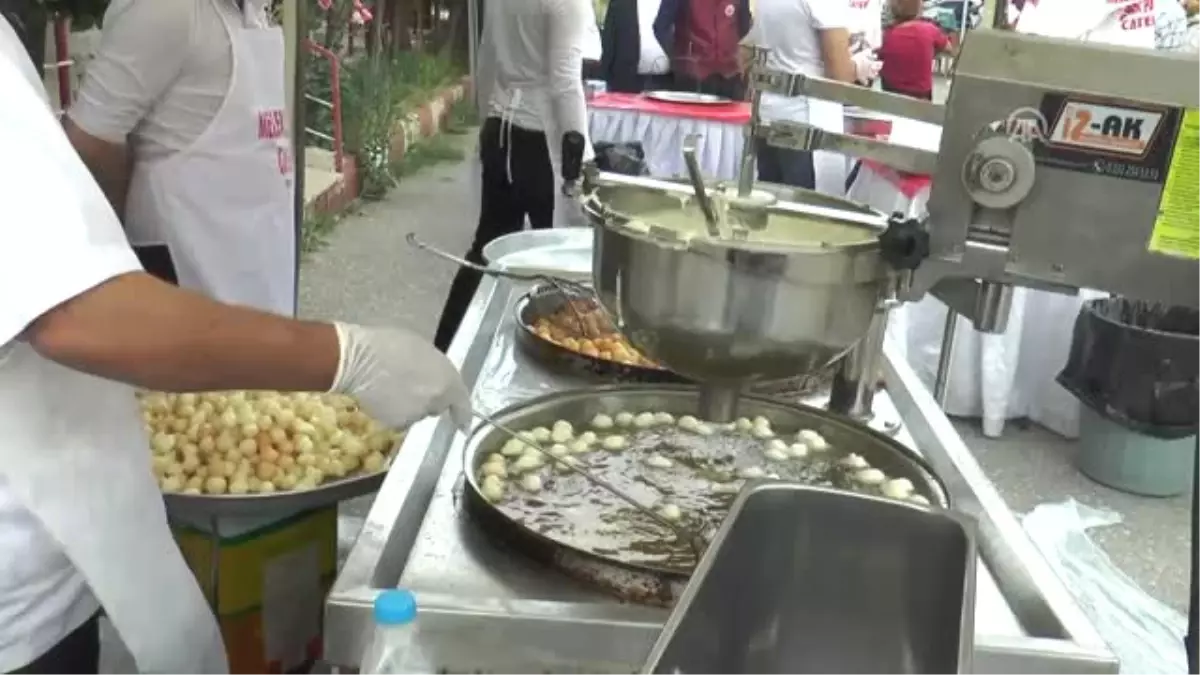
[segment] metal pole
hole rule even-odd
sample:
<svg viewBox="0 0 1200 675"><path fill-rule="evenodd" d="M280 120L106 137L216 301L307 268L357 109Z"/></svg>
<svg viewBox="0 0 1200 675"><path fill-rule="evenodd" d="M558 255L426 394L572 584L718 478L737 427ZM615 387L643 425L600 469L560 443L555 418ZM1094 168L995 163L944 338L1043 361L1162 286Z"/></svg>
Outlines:
<svg viewBox="0 0 1200 675"><path fill-rule="evenodd" d="M863 421L870 420L873 415L872 405L878 379L878 371L890 310L881 307L875 314L865 335L851 351L844 356L834 378L828 407L830 411Z"/></svg>
<svg viewBox="0 0 1200 675"><path fill-rule="evenodd" d="M934 397L940 407L944 409L947 396L949 371L952 364L956 337L956 332L959 316L953 309L947 306L947 311L933 392Z"/></svg>
<svg viewBox="0 0 1200 675"><path fill-rule="evenodd" d="M1196 454L1192 467L1192 545L1192 572L1190 572L1190 589L1188 601L1188 631L1183 636L1183 648L1188 654L1188 675L1200 675L1200 561L1196 556L1196 544L1200 543L1200 493L1200 436L1196 436Z"/></svg>
<svg viewBox="0 0 1200 675"><path fill-rule="evenodd" d="M293 157L294 196L293 209L295 240L295 289L294 308L298 310L298 300L301 248L305 215L305 168L306 124L304 87L305 83L305 64L307 51L304 44L307 33L307 3L296 0L284 0L284 15L285 31L290 31L292 39L287 52L290 56L291 67L289 72L285 67L286 77L290 81L289 100L292 113L291 125Z"/></svg>

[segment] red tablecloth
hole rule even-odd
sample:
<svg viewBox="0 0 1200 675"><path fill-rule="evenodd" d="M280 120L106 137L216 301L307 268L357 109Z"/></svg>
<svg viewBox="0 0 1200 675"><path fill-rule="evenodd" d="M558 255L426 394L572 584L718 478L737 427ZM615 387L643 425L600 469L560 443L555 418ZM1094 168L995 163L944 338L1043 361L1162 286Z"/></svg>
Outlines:
<svg viewBox="0 0 1200 675"><path fill-rule="evenodd" d="M597 93L587 104L591 107L599 109L631 111L668 117L687 118L737 125L749 124L750 119L750 105L745 102L735 102L717 105L707 105L672 103L650 99L640 94L614 93Z"/></svg>
<svg viewBox="0 0 1200 675"><path fill-rule="evenodd" d="M914 197L931 184L931 177L923 174L912 174L899 171L873 160L863 159L862 164L883 177L903 194L910 199Z"/></svg>

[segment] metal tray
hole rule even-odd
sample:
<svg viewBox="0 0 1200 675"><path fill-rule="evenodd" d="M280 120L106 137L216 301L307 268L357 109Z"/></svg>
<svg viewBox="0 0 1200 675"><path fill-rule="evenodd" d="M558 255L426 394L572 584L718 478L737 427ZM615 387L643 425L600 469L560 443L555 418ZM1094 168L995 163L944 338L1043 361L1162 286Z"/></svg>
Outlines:
<svg viewBox="0 0 1200 675"><path fill-rule="evenodd" d="M163 494L164 499L169 515L194 518L207 518L231 516L262 516L274 513L291 513L330 505L377 491L382 484L387 470L375 474L346 478L321 485L311 490L265 494L231 495L199 495Z"/></svg>
<svg viewBox="0 0 1200 675"><path fill-rule="evenodd" d="M714 95L694 92L668 91L663 90L647 92L643 96L650 99L669 103L703 105L725 105L735 102L731 99Z"/></svg>
<svg viewBox="0 0 1200 675"><path fill-rule="evenodd" d="M593 233L591 227L565 227L539 230L525 230L500 237L484 247L482 254L485 261L490 265L513 272L532 274L549 274L579 281L591 281Z"/></svg>
<svg viewBox="0 0 1200 675"><path fill-rule="evenodd" d="M502 445L508 436L487 426L475 432L464 447L464 504L468 513L487 534L500 537L511 546L537 560L627 601L658 606L671 606L682 592L689 574L681 569L631 561L592 550L557 532L540 532L521 523L513 516L488 502L480 493L476 473L486 457ZM780 427L812 428L822 434L835 448L851 449L890 476L910 478L918 491L939 506L949 506L948 492L926 463L903 445L888 437L821 410L786 403L748 394L741 401L743 415L763 415ZM496 420L507 427L518 430L551 425L559 419L581 422L601 413L641 410L667 411L675 415L692 414L698 409L698 388L684 385L620 385L557 393L514 405L493 414Z"/></svg>
<svg viewBox="0 0 1200 675"><path fill-rule="evenodd" d="M558 289L547 286L538 286L521 296L514 305L516 343L528 354L539 362L566 374L614 379L629 382L657 382L678 383L687 382L685 378L665 369L627 364L579 353L544 339L532 329L537 319L553 313L560 309L567 300Z"/></svg>

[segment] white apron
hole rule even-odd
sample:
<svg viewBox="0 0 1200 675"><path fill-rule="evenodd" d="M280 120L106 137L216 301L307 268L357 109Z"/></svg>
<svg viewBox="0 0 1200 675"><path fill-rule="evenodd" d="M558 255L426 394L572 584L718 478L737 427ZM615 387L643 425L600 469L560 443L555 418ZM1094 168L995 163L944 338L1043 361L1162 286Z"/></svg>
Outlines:
<svg viewBox="0 0 1200 675"><path fill-rule="evenodd" d="M68 559L86 580L142 673L228 673L228 665L221 635L211 610L169 531L162 496L151 470L145 435L140 430L140 414L131 388L107 380L66 371L65 367L42 360L26 345L17 345L9 356L0 351L0 359L11 358L16 366L5 375L24 379L22 398L54 403L56 426L50 430L34 428L31 433L47 439L47 446L34 453L19 445L0 443L0 457L11 490L61 546ZM6 402L0 396L0 406L21 406Z"/></svg>
<svg viewBox="0 0 1200 675"><path fill-rule="evenodd" d="M256 24L249 13L254 2L247 2L247 14L239 26L225 20L232 46L233 71L230 88L216 118L190 148L159 160L137 163L132 176L126 214L126 225L132 245L167 244L180 285L225 302L247 306L290 316L295 314L297 259L297 245L293 213L294 167L288 128L284 66L284 40L281 28Z"/></svg>

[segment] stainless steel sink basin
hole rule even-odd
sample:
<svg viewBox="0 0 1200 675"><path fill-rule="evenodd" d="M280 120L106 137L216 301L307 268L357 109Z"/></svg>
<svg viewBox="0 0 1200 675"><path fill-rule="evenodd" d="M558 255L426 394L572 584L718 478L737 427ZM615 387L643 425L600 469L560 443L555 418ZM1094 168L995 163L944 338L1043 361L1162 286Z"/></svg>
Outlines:
<svg viewBox="0 0 1200 675"><path fill-rule="evenodd" d="M749 486L741 493L671 615L642 672L651 673L969 673L973 643L974 589L976 552L973 522L958 513L795 484L772 482Z"/></svg>

